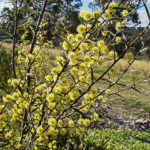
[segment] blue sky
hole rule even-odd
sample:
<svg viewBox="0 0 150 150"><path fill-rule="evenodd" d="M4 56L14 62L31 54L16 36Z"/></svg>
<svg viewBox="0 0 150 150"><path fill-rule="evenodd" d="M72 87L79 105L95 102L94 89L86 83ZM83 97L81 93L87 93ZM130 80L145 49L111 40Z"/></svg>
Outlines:
<svg viewBox="0 0 150 150"><path fill-rule="evenodd" d="M142 23L141 26L143 26L147 25L148 21L148 19L144 8L140 8L138 11L140 19ZM88 8L88 4L93 0L81 0L83 4L83 7L82 5L81 10L83 10L92 11ZM0 13L4 7L10 7L10 4L7 2L10 0L0 0ZM148 0L147 3L147 5L150 11L150 0Z"/></svg>
<svg viewBox="0 0 150 150"><path fill-rule="evenodd" d="M83 5L81 8L83 10L87 10L88 11L89 10L88 5L91 1L92 0L81 0Z"/></svg>
<svg viewBox="0 0 150 150"><path fill-rule="evenodd" d="M8 0L0 0L0 13L4 7L10 7L10 3L9 5Z"/></svg>

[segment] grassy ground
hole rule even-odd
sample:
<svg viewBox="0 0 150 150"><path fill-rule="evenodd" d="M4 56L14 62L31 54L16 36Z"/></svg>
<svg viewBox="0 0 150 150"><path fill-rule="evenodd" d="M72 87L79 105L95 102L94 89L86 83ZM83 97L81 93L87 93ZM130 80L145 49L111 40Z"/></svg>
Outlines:
<svg viewBox="0 0 150 150"><path fill-rule="evenodd" d="M140 84L135 87L138 90L130 89L126 90L121 92L119 92L120 96L116 95L117 94L110 96L109 102L108 102L115 111L119 111L119 112L127 115L131 115L140 117L144 117L149 118L150 116L150 100L149 102L150 96L150 84L149 82L145 82ZM143 74L139 72L132 73L128 72L122 79L120 82L125 84L128 86L132 85L133 81L136 83L137 82L143 79L144 79L144 74ZM118 91L118 87L116 86L112 88L112 91Z"/></svg>
<svg viewBox="0 0 150 150"><path fill-rule="evenodd" d="M129 69L129 70L122 78L118 83L118 85L116 85L111 88L111 92L109 97L107 103L113 110L113 111L118 113L118 112L122 115L127 116L131 115L134 116L148 118L150 117L150 100L149 102L150 96L150 81L149 70L146 71L146 66L144 69L144 64L147 62L143 60L141 61L135 61L135 63ZM122 69L120 69L116 67L116 71L113 75L109 76L105 76L105 78L110 80L113 82L115 82L122 73L121 70L123 70L125 67ZM104 82L99 82L99 86L103 89L105 89L109 84L108 82L102 81ZM116 65L121 65L123 66L126 62L126 64L128 63L124 60L122 60L118 63L122 63ZM140 68L137 64L143 65L143 68L140 69ZM134 84L134 87L133 88L129 88L127 87L133 86ZM142 82L138 84L137 85L138 82ZM146 81L145 78L145 77L147 77ZM146 63L149 64L149 62ZM144 71L142 70L145 69ZM122 90L125 89L127 90Z"/></svg>

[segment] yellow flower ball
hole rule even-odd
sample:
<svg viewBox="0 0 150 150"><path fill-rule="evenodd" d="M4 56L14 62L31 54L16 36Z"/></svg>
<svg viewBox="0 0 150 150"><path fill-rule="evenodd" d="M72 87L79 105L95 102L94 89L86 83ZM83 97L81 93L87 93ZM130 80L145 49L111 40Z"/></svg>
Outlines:
<svg viewBox="0 0 150 150"><path fill-rule="evenodd" d="M63 121L62 120L58 120L57 126L60 127L64 126L63 125Z"/></svg>
<svg viewBox="0 0 150 150"><path fill-rule="evenodd" d="M9 84L11 84L12 80L10 79L6 82Z"/></svg>
<svg viewBox="0 0 150 150"><path fill-rule="evenodd" d="M105 44L104 40L100 40L97 42L97 46L101 48L105 46Z"/></svg>
<svg viewBox="0 0 150 150"><path fill-rule="evenodd" d="M79 42L83 40L83 35L81 34L76 34L75 38L77 42L78 41Z"/></svg>
<svg viewBox="0 0 150 150"><path fill-rule="evenodd" d="M83 51L87 50L87 43L81 43L80 46L79 46L81 51Z"/></svg>
<svg viewBox="0 0 150 150"><path fill-rule="evenodd" d="M50 148L54 147L53 146L52 143L49 143L48 146Z"/></svg>
<svg viewBox="0 0 150 150"><path fill-rule="evenodd" d="M49 102L48 105L49 109L52 110L55 108L56 104L56 102Z"/></svg>
<svg viewBox="0 0 150 150"><path fill-rule="evenodd" d="M52 75L57 75L58 71L56 67L53 67L51 70Z"/></svg>
<svg viewBox="0 0 150 150"><path fill-rule="evenodd" d="M30 54L28 54L28 56L29 60L33 61L34 59L34 55Z"/></svg>
<svg viewBox="0 0 150 150"><path fill-rule="evenodd" d="M87 40L90 36L89 32L88 34L86 34L85 38L87 38Z"/></svg>
<svg viewBox="0 0 150 150"><path fill-rule="evenodd" d="M121 28L121 23L119 22L117 22L115 28L118 32Z"/></svg>
<svg viewBox="0 0 150 150"><path fill-rule="evenodd" d="M121 23L122 27L125 27L126 25L126 21L122 21Z"/></svg>
<svg viewBox="0 0 150 150"><path fill-rule="evenodd" d="M6 139L10 139L12 135L12 131L10 131L6 133L5 136Z"/></svg>
<svg viewBox="0 0 150 150"><path fill-rule="evenodd" d="M47 100L52 102L54 100L55 96L55 95L56 94L52 93L48 95L47 96Z"/></svg>
<svg viewBox="0 0 150 150"><path fill-rule="evenodd" d="M92 61L91 60L90 56L86 55L84 55L83 60L88 63L88 62Z"/></svg>
<svg viewBox="0 0 150 150"><path fill-rule="evenodd" d="M83 125L86 127L88 127L90 124L90 120L88 119L84 119L83 121Z"/></svg>
<svg viewBox="0 0 150 150"><path fill-rule="evenodd" d="M69 51L69 46L67 42L65 40L62 45L62 48L67 51L68 49Z"/></svg>
<svg viewBox="0 0 150 150"><path fill-rule="evenodd" d="M48 43L44 43L43 46L44 48L48 48L49 46L49 44Z"/></svg>
<svg viewBox="0 0 150 150"><path fill-rule="evenodd" d="M92 16L92 14L90 12L86 11L82 11L81 10L80 15L83 19L87 21L91 20Z"/></svg>
<svg viewBox="0 0 150 150"><path fill-rule="evenodd" d="M84 132L85 131L84 128L78 128L76 132L78 136L79 135L82 135Z"/></svg>
<svg viewBox="0 0 150 150"><path fill-rule="evenodd" d="M99 117L99 115L95 113L94 114L94 121L97 121Z"/></svg>
<svg viewBox="0 0 150 150"><path fill-rule="evenodd" d="M40 125L37 129L37 134L41 134L43 131L43 127L41 126Z"/></svg>
<svg viewBox="0 0 150 150"><path fill-rule="evenodd" d="M127 17L128 15L128 11L127 10L123 10L122 12L122 16Z"/></svg>
<svg viewBox="0 0 150 150"><path fill-rule="evenodd" d="M14 101L14 97L10 95L7 95L2 99L6 102L11 102L13 99Z"/></svg>
<svg viewBox="0 0 150 150"><path fill-rule="evenodd" d="M133 55L132 52L128 52L124 55L124 59L129 62L133 59Z"/></svg>
<svg viewBox="0 0 150 150"><path fill-rule="evenodd" d="M110 51L108 54L109 59L116 59L118 56L116 52L114 51Z"/></svg>
<svg viewBox="0 0 150 150"><path fill-rule="evenodd" d="M101 48L101 52L104 54L107 54L108 52L108 48L105 44L105 46Z"/></svg>
<svg viewBox="0 0 150 150"><path fill-rule="evenodd" d="M74 59L76 55L75 54L74 52L69 52L68 57L70 59Z"/></svg>
<svg viewBox="0 0 150 150"><path fill-rule="evenodd" d="M115 39L116 43L120 43L121 42L121 38L120 37L116 37Z"/></svg>
<svg viewBox="0 0 150 150"><path fill-rule="evenodd" d="M53 149L56 150L57 148L56 144L55 146L54 144Z"/></svg>
<svg viewBox="0 0 150 150"><path fill-rule="evenodd" d="M22 95L26 98L29 96L27 92L26 92Z"/></svg>
<svg viewBox="0 0 150 150"><path fill-rule="evenodd" d="M52 80L52 76L50 75L46 75L48 76L45 76L46 81L51 81Z"/></svg>
<svg viewBox="0 0 150 150"><path fill-rule="evenodd" d="M86 64L85 63L81 63L79 66L80 71L81 71L85 72L87 68Z"/></svg>
<svg viewBox="0 0 150 150"><path fill-rule="evenodd" d="M69 34L67 35L67 39L69 42L73 42L74 40L75 39L73 34Z"/></svg>
<svg viewBox="0 0 150 150"><path fill-rule="evenodd" d="M106 96L107 95L110 93L110 89L107 89L105 92Z"/></svg>
<svg viewBox="0 0 150 150"><path fill-rule="evenodd" d="M70 120L68 122L68 127L70 128L74 128L75 126L75 125L74 121Z"/></svg>
<svg viewBox="0 0 150 150"><path fill-rule="evenodd" d="M61 135L65 135L67 131L65 130L67 129L64 128L60 129L60 133Z"/></svg>
<svg viewBox="0 0 150 150"><path fill-rule="evenodd" d="M87 24L86 28L88 32L91 28L93 26L91 24Z"/></svg>
<svg viewBox="0 0 150 150"><path fill-rule="evenodd" d="M79 79L81 82L85 81L85 76L80 76Z"/></svg>
<svg viewBox="0 0 150 150"><path fill-rule="evenodd" d="M86 28L84 24L83 26L82 24L77 27L77 32L80 34L82 34L86 32Z"/></svg>
<svg viewBox="0 0 150 150"><path fill-rule="evenodd" d="M81 127L83 124L84 119L80 118L80 120L79 118L77 122Z"/></svg>
<svg viewBox="0 0 150 150"><path fill-rule="evenodd" d="M109 20L111 17L111 15L109 11L105 11L104 15L104 19L107 20Z"/></svg>
<svg viewBox="0 0 150 150"><path fill-rule="evenodd" d="M50 118L49 120L48 118L48 123L50 126L51 127L55 127L56 125L56 119L54 118Z"/></svg>
<svg viewBox="0 0 150 150"><path fill-rule="evenodd" d="M95 48L94 46L91 50L96 54L100 53L99 52L99 48L95 46Z"/></svg>
<svg viewBox="0 0 150 150"><path fill-rule="evenodd" d="M98 100L102 100L103 98L103 96L101 94L99 97L98 95Z"/></svg>
<svg viewBox="0 0 150 150"><path fill-rule="evenodd" d="M78 74L78 69L76 67L72 67L74 68L71 68L70 72L73 76Z"/></svg>
<svg viewBox="0 0 150 150"><path fill-rule="evenodd" d="M116 9L114 8L117 8L118 6L118 4L114 2L111 2L108 7L108 9L110 12Z"/></svg>
<svg viewBox="0 0 150 150"><path fill-rule="evenodd" d="M103 36L107 36L107 31L101 31L101 32Z"/></svg>
<svg viewBox="0 0 150 150"><path fill-rule="evenodd" d="M59 86L55 86L54 91L56 93L61 93L62 92L62 88L60 84Z"/></svg>
<svg viewBox="0 0 150 150"><path fill-rule="evenodd" d="M98 12L97 10L93 12L93 17L97 19L100 18L101 14L99 10Z"/></svg>

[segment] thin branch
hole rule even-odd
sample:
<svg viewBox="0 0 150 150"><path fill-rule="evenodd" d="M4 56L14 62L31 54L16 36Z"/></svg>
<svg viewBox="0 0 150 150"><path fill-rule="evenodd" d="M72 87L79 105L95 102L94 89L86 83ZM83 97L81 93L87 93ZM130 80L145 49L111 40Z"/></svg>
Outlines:
<svg viewBox="0 0 150 150"><path fill-rule="evenodd" d="M22 7L23 1L23 0L21 2L19 8L18 8L17 4L18 6L18 0L16 0L15 7L15 17L14 26L13 41L13 46L11 59L12 71L13 77L16 79L17 78L15 66L15 52L16 46L17 34L18 24L19 18L20 8Z"/></svg>
<svg viewBox="0 0 150 150"><path fill-rule="evenodd" d="M45 0L44 3L41 14L40 15L38 20L37 25L35 29L35 31L32 41L31 46L30 53L31 55L33 51L36 43L38 32L40 28L40 25L42 21L46 8L47 5L49 0ZM28 87L30 87L31 78L28 76ZM30 67L28 70L28 73L30 73ZM28 88L28 92L29 94L29 90Z"/></svg>
<svg viewBox="0 0 150 150"><path fill-rule="evenodd" d="M31 55L33 51L34 50L34 46L35 46L38 32L39 31L41 22L44 15L45 10L49 0L45 0L42 10L41 14L40 15L36 26L34 35L32 41L30 52Z"/></svg>

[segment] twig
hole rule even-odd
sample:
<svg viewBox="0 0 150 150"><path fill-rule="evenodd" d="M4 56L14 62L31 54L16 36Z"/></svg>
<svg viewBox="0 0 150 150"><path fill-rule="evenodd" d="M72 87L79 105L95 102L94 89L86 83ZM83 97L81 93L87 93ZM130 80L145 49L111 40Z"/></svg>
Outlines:
<svg viewBox="0 0 150 150"><path fill-rule="evenodd" d="M15 7L15 17L14 26L13 41L13 46L11 59L12 71L13 76L16 80L17 77L15 67L15 51L16 47L17 33L18 24L19 16L20 11L19 10L17 4L18 4L18 0L16 0ZM19 8L22 6L23 2L23 0L22 0L20 4Z"/></svg>

